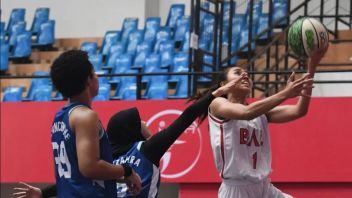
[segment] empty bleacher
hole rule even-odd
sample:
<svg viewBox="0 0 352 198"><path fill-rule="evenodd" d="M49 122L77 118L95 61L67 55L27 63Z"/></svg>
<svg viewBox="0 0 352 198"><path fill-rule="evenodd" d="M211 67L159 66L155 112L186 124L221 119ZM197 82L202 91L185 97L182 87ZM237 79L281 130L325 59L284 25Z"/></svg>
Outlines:
<svg viewBox="0 0 352 198"><path fill-rule="evenodd" d="M35 78L11 78L11 76L33 76L37 71L48 72L52 61L64 51L71 49L80 49L88 52L89 58L100 77L101 89L95 100L136 99L139 95L141 99L187 98L190 84L188 75L172 75L173 73L198 71L205 72L215 72L231 65L245 67L254 74L252 78L257 86L253 91L253 96L258 97L272 93L279 89L288 70L295 69L287 66L297 64L297 60L291 57L282 58L287 52L284 32L288 25L287 21L281 19L287 14L287 1L273 0L270 9L273 15L264 10L264 4L270 1L254 1L252 13L250 9L251 4L236 0L231 6L229 0L223 3L223 19L221 35L216 45L215 41L216 23L214 12L214 8L209 1L203 1L200 6L198 47L201 53L200 61L196 62L198 68L190 64L190 34L193 17L185 15L185 5L175 4L171 6L165 24L161 24L161 17L147 17L141 29L138 18L125 18L120 29L106 31L101 37L85 38L55 38L55 20L49 18L50 8L37 8L31 26L28 30L23 15L31 10L19 9L14 9L8 22L1 22L1 52L1 72L4 77L1 81L2 98L7 87L22 87L22 101L35 100L28 96ZM352 44L348 43L332 43L318 70L349 70L351 65L349 49ZM195 89L209 86L213 79L213 75L209 74L197 75ZM248 40L254 38L269 27L269 21L276 26L267 33L263 34L255 42ZM59 100L63 98L51 87L50 91L52 100ZM253 70L248 66L249 58L259 54L263 54L252 60L255 66ZM337 32L342 37L351 38L350 30ZM259 73L271 71L287 71L283 74L273 73L266 76ZM267 50L268 43L277 37L277 41L269 46L270 50L268 54L262 52ZM282 81L274 85L266 83L266 81ZM232 56L227 63L223 60L227 58L228 51ZM341 61L350 65L338 66ZM223 50L231 44L231 50ZM148 73L160 73L152 76ZM275 66L271 68L268 62ZM142 91L137 94L138 88ZM229 31L232 35L230 39ZM51 86L50 82L46 85Z"/></svg>

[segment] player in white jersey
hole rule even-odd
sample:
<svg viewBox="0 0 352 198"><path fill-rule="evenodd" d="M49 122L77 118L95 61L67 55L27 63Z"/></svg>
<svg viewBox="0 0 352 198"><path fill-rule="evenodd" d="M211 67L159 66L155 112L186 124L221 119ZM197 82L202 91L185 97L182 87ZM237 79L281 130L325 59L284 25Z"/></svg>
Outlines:
<svg viewBox="0 0 352 198"><path fill-rule="evenodd" d="M219 82L209 91L218 87L231 80L242 78L241 83L234 87L230 93L221 97L215 98L210 105L208 114L212 148L217 170L223 181L219 190L218 196L222 198L282 198L291 196L283 193L272 185L268 178L271 171L271 153L268 129L268 122L283 123L302 117L306 114L308 110L315 68L325 53L324 50L313 55L310 60L309 67L309 73L296 80L293 72L289 78L286 87L281 91L276 94L248 105L247 100L251 90L252 84L247 73L242 68L236 67L227 68L219 77ZM289 98L297 97L301 96L295 105L278 105Z"/></svg>

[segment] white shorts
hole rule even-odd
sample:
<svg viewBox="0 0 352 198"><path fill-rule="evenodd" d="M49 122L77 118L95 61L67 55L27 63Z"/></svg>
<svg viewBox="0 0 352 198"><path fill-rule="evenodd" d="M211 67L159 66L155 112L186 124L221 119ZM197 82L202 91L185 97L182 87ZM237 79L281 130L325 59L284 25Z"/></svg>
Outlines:
<svg viewBox="0 0 352 198"><path fill-rule="evenodd" d="M218 197L221 198L293 198L293 197L289 195L282 192L274 186L266 179L258 183L249 183L247 182L241 183L224 180L221 185L218 193Z"/></svg>

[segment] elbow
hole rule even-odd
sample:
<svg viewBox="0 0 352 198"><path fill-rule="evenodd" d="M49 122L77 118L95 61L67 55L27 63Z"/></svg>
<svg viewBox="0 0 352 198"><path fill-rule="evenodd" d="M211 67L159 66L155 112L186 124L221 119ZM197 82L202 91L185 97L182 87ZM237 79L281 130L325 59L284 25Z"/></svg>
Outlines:
<svg viewBox="0 0 352 198"><path fill-rule="evenodd" d="M306 116L308 113L308 109L304 109L306 110L302 110L298 112L297 117L300 118Z"/></svg>
<svg viewBox="0 0 352 198"><path fill-rule="evenodd" d="M96 168L95 170L94 166L86 164L81 164L83 165L79 165L79 170L81 174L85 177L90 178L95 178L95 174L96 176L95 172Z"/></svg>

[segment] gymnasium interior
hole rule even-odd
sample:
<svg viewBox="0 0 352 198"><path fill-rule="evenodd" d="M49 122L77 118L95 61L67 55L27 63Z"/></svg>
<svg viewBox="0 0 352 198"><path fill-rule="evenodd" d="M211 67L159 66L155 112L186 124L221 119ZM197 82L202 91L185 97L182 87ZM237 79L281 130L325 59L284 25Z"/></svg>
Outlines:
<svg viewBox="0 0 352 198"><path fill-rule="evenodd" d="M30 0L1 0L1 64L0 68L1 154L1 197L11 197L14 187L19 186L18 182L25 182L38 187L44 187L55 182L54 167L50 137L51 125L55 112L68 101L53 87L49 74L51 64L63 52L73 49L86 51L99 79L99 94L94 98L93 105L105 127L111 115L118 111L131 107L137 107L150 129L155 132L170 124L189 105L188 100L191 96L210 87L220 72L230 66L239 66L247 71L253 83L250 101L255 101L272 95L283 89L292 71L299 77L307 72L307 59L294 55L287 41L287 32L293 22L302 17L312 17L323 23L329 34L329 48L317 68L309 113L304 117L290 123L269 125L272 151L272 165L271 182L282 191L298 198L323 198L352 197L352 153L352 4L352 0L130 0L126 1L118 0ZM158 197L163 198L208 198L216 197L221 180L216 170L210 143L208 124L207 120L202 123L194 122L168 151L161 163L161 185ZM297 102L297 97L284 102L290 104Z"/></svg>

